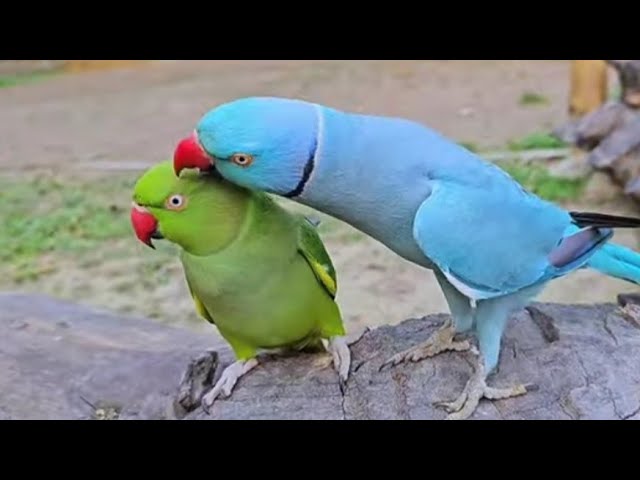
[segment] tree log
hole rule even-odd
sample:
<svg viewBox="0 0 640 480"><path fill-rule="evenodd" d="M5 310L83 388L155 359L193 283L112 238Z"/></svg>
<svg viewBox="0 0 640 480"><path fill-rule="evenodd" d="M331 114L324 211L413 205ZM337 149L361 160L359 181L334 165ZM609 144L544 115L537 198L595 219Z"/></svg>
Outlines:
<svg viewBox="0 0 640 480"><path fill-rule="evenodd" d="M353 359L351 376L342 395L337 378L327 354L305 354L282 357L271 355L261 357L261 365L240 380L230 398L216 402L209 416L199 406L199 398L232 359L230 351L212 332L210 336L170 327L147 319L127 318L40 296L2 293L0 303L0 418L9 419L390 419L442 419L446 414L431 404L436 401L451 399L459 394L472 371L470 353L448 353L421 362L378 371L383 361L393 354L425 340L447 316L437 315L367 331L352 347ZM640 326L634 322L638 312L633 296L621 296L625 311L613 305L580 306L536 304L514 316L505 334L499 371L490 381L498 386L521 382L538 384L538 390L513 399L481 403L472 419L640 419Z"/></svg>
<svg viewBox="0 0 640 480"><path fill-rule="evenodd" d="M606 100L608 92L607 89L607 65L605 61L601 60L573 60L571 67L569 114L574 118L578 118L590 113L600 107Z"/></svg>

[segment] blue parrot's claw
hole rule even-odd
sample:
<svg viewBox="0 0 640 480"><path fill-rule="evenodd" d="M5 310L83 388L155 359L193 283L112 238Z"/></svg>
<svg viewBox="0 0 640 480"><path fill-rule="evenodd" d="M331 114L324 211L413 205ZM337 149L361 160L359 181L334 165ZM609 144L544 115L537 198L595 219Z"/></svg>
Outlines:
<svg viewBox="0 0 640 480"><path fill-rule="evenodd" d="M447 351L465 351L471 349L471 345L468 340L460 341L455 341L454 339L456 332L450 321L448 321L439 329L425 342L395 355L386 361L379 367L379 372L388 366L395 366L401 363L408 362L417 362L426 358L430 358Z"/></svg>
<svg viewBox="0 0 640 480"><path fill-rule="evenodd" d="M509 388L495 388L487 386L486 381L486 376L484 372L482 355L478 359L478 366L476 370L457 399L451 402L435 402L434 406L445 409L449 414L445 420L460 420L469 418L475 411L481 399L496 400L505 399L523 395L531 391L537 390L537 385L531 384L524 385L520 384Z"/></svg>

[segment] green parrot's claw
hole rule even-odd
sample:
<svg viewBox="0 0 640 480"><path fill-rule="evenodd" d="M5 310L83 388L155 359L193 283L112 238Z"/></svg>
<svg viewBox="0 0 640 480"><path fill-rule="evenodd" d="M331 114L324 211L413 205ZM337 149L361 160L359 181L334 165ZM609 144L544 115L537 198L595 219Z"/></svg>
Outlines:
<svg viewBox="0 0 640 480"><path fill-rule="evenodd" d="M213 388L202 397L202 407L205 412L210 415L210 409L218 397L228 398L231 394L238 380L258 365L257 359L253 358L245 361L238 360L230 365L223 371L221 376Z"/></svg>
<svg viewBox="0 0 640 480"><path fill-rule="evenodd" d="M327 349L332 355L334 368L338 372L340 392L344 395L346 388L346 384L349 374L351 362L351 353L345 337L341 336L333 337L329 340Z"/></svg>

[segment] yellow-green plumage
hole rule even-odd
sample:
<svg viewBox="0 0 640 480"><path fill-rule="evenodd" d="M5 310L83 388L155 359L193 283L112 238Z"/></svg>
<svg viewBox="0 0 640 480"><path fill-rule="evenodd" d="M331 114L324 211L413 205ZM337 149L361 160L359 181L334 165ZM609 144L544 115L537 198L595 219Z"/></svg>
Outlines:
<svg viewBox="0 0 640 480"><path fill-rule="evenodd" d="M170 161L153 167L141 177L135 188L134 201L145 208L157 219L160 235L182 247L180 255L187 281L199 314L216 325L223 337L228 341L240 361L254 357L259 349L286 348L301 348L345 333L339 308L334 299L337 287L335 270L316 230L304 216L289 212L263 193L249 191L213 176L201 176L185 170L179 179L174 175ZM179 212L167 208L167 199L179 194L186 200Z"/></svg>

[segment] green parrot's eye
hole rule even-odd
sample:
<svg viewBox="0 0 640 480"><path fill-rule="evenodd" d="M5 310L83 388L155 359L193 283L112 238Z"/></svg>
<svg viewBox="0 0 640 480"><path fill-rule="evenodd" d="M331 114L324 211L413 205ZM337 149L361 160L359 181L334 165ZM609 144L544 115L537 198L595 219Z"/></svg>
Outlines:
<svg viewBox="0 0 640 480"><path fill-rule="evenodd" d="M231 159L232 162L242 167L246 167L250 165L253 161L253 156L248 154L241 153L237 153L232 156Z"/></svg>
<svg viewBox="0 0 640 480"><path fill-rule="evenodd" d="M166 208L173 210L179 210L183 209L186 203L186 199L182 195L176 194L169 197L166 202Z"/></svg>

